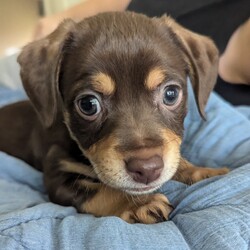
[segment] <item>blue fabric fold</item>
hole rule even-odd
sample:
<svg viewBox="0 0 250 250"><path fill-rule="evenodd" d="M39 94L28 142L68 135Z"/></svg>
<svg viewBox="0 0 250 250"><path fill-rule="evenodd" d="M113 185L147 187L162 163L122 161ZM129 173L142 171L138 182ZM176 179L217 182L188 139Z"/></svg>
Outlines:
<svg viewBox="0 0 250 250"><path fill-rule="evenodd" d="M185 134L182 149L183 154L193 163L204 166L215 167L227 166L233 170L229 174L204 180L191 186L175 181L169 181L159 190L169 198L174 207L169 221L153 225L129 224L116 217L109 217L97 218L87 214L78 214L74 207L64 207L50 202L43 184L42 174L22 161L0 151L0 249L10 250L15 249L135 249L172 249L176 250L195 249L221 249L249 249L250 235L250 124L249 116L250 108L245 107L238 110L222 100L218 95L212 94L206 109L207 121L203 121L197 114L194 100L191 95L189 99L189 112L185 122ZM24 91L11 91L5 88L0 88L0 106L26 98Z"/></svg>

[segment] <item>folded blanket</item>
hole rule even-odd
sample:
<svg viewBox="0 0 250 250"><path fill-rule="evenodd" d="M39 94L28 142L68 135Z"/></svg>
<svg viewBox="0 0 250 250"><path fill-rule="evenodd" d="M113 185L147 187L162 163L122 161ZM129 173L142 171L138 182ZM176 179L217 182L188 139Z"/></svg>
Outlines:
<svg viewBox="0 0 250 250"><path fill-rule="evenodd" d="M201 165L213 167L228 166L233 170L227 175L211 178L190 186L174 181L169 181L159 190L170 198L169 199L175 208L171 214L169 221L153 225L129 224L116 217L110 217L96 218L91 215L77 213L73 207L65 207L49 202L43 183L42 174L20 160L1 152L0 153L0 249L97 249L183 249L221 249L249 249L250 235L250 124L249 116L250 108L245 107L239 111L229 105L213 94L210 99L207 108L207 122L202 121L197 115L193 99L190 97L189 113L185 123L186 130L182 150L183 154L192 162ZM14 92L0 87L0 106L15 101L25 98L25 94L21 91Z"/></svg>

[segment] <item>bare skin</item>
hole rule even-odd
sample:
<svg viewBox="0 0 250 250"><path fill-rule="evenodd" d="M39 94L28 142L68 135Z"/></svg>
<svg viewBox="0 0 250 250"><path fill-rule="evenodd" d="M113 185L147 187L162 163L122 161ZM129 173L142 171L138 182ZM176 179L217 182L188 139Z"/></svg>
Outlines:
<svg viewBox="0 0 250 250"><path fill-rule="evenodd" d="M80 3L66 10L40 19L35 29L33 37L35 41L45 36L54 31L60 22L67 18L71 18L75 21L79 21L85 18L102 12L113 11L124 11L129 4L131 0L87 0Z"/></svg>
<svg viewBox="0 0 250 250"><path fill-rule="evenodd" d="M219 73L222 79L230 83L250 84L250 18L234 32L230 39L225 51L220 58L219 67Z"/></svg>

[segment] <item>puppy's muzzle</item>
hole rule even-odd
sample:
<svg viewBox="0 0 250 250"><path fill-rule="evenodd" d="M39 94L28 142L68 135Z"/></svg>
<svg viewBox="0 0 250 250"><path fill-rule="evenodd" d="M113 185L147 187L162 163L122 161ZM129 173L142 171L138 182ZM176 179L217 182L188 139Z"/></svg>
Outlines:
<svg viewBox="0 0 250 250"><path fill-rule="evenodd" d="M161 157L157 155L155 155L151 157L146 159L135 158L131 158L127 161L126 162L126 169L128 173L133 179L134 181L145 184L148 184L156 180L160 177L164 165L163 161Z"/></svg>

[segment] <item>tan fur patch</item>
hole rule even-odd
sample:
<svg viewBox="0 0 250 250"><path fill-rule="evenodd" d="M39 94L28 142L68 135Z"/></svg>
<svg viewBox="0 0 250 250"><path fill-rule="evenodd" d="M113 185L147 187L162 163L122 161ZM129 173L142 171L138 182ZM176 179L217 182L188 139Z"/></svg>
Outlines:
<svg viewBox="0 0 250 250"><path fill-rule="evenodd" d="M87 157L95 162L97 162L108 165L113 161L122 160L122 156L116 151L116 147L118 144L117 140L114 136L110 136L108 137L103 139L92 145L89 149L85 151Z"/></svg>
<svg viewBox="0 0 250 250"><path fill-rule="evenodd" d="M105 95L110 95L114 93L115 89L115 84L113 80L112 80L110 76L104 73L98 73L92 77L92 81L91 83L95 91L100 92Z"/></svg>
<svg viewBox="0 0 250 250"><path fill-rule="evenodd" d="M82 205L82 210L88 213L94 214L96 216L111 216L109 215L117 216L130 223L134 223L138 222L147 224L151 224L166 220L167 220L169 213L173 210L168 200L164 195L160 194L143 195L139 196L134 196L127 195L121 191L113 189L109 187L103 185L100 189L98 193L91 199Z"/></svg>
<svg viewBox="0 0 250 250"><path fill-rule="evenodd" d="M164 80L166 76L165 77L165 73L162 69L158 68L154 68L154 69L150 71L146 79L145 83L146 87L150 90L153 90L157 88L157 86L161 84Z"/></svg>
<svg viewBox="0 0 250 250"><path fill-rule="evenodd" d="M162 132L162 137L164 138L163 153L163 161L165 166L163 170L167 172L165 176L165 181L171 179L172 177L176 172L179 165L180 157L180 152L181 138L174 133L169 129L164 129Z"/></svg>
<svg viewBox="0 0 250 250"><path fill-rule="evenodd" d="M201 167L194 166L193 164L182 158L181 158L179 167L176 173L173 178L173 179L190 185L197 182L202 180L208 178L219 175L223 175L229 172L229 169L225 168L221 168L217 169Z"/></svg>
<svg viewBox="0 0 250 250"><path fill-rule="evenodd" d="M91 199L84 203L82 208L85 212L93 214L96 216L105 216L114 215L119 216L120 211L124 209L125 209L127 201L125 195L122 191L116 190L104 185L102 185L99 190L97 194Z"/></svg>
<svg viewBox="0 0 250 250"><path fill-rule="evenodd" d="M65 160L60 161L61 169L63 172L67 172L72 173L82 174L89 177L93 178L97 178L96 174L95 173L91 167L85 165L78 162L76 162Z"/></svg>
<svg viewBox="0 0 250 250"><path fill-rule="evenodd" d="M120 181L125 179L126 175L126 171L124 165L124 159L122 154L118 152L116 148L118 145L118 141L116 137L111 135L110 137L104 138L93 145L89 149L84 151L85 156L89 159L93 166L97 174L99 179L104 183L117 188L121 188L120 186L122 182Z"/></svg>
<svg viewBox="0 0 250 250"><path fill-rule="evenodd" d="M99 183L94 183L90 181L86 180L76 180L77 183L80 187L81 188L85 190L87 193L88 191L89 190L98 190L100 188L101 184Z"/></svg>
<svg viewBox="0 0 250 250"><path fill-rule="evenodd" d="M69 173L79 174L79 177L82 175L95 179L97 179L97 175L96 174L92 168L86 165L76 162L66 160L62 160L61 162L60 160L61 170L61 171ZM81 188L82 188L86 190L91 190L100 188L101 183L97 183L90 181L92 180L84 179L80 178L76 178L75 183L74 185L78 184L80 189Z"/></svg>
<svg viewBox="0 0 250 250"><path fill-rule="evenodd" d="M162 135L165 141L168 144L172 142L176 142L179 147L182 141L181 138L169 129L167 128L166 128L162 130Z"/></svg>

